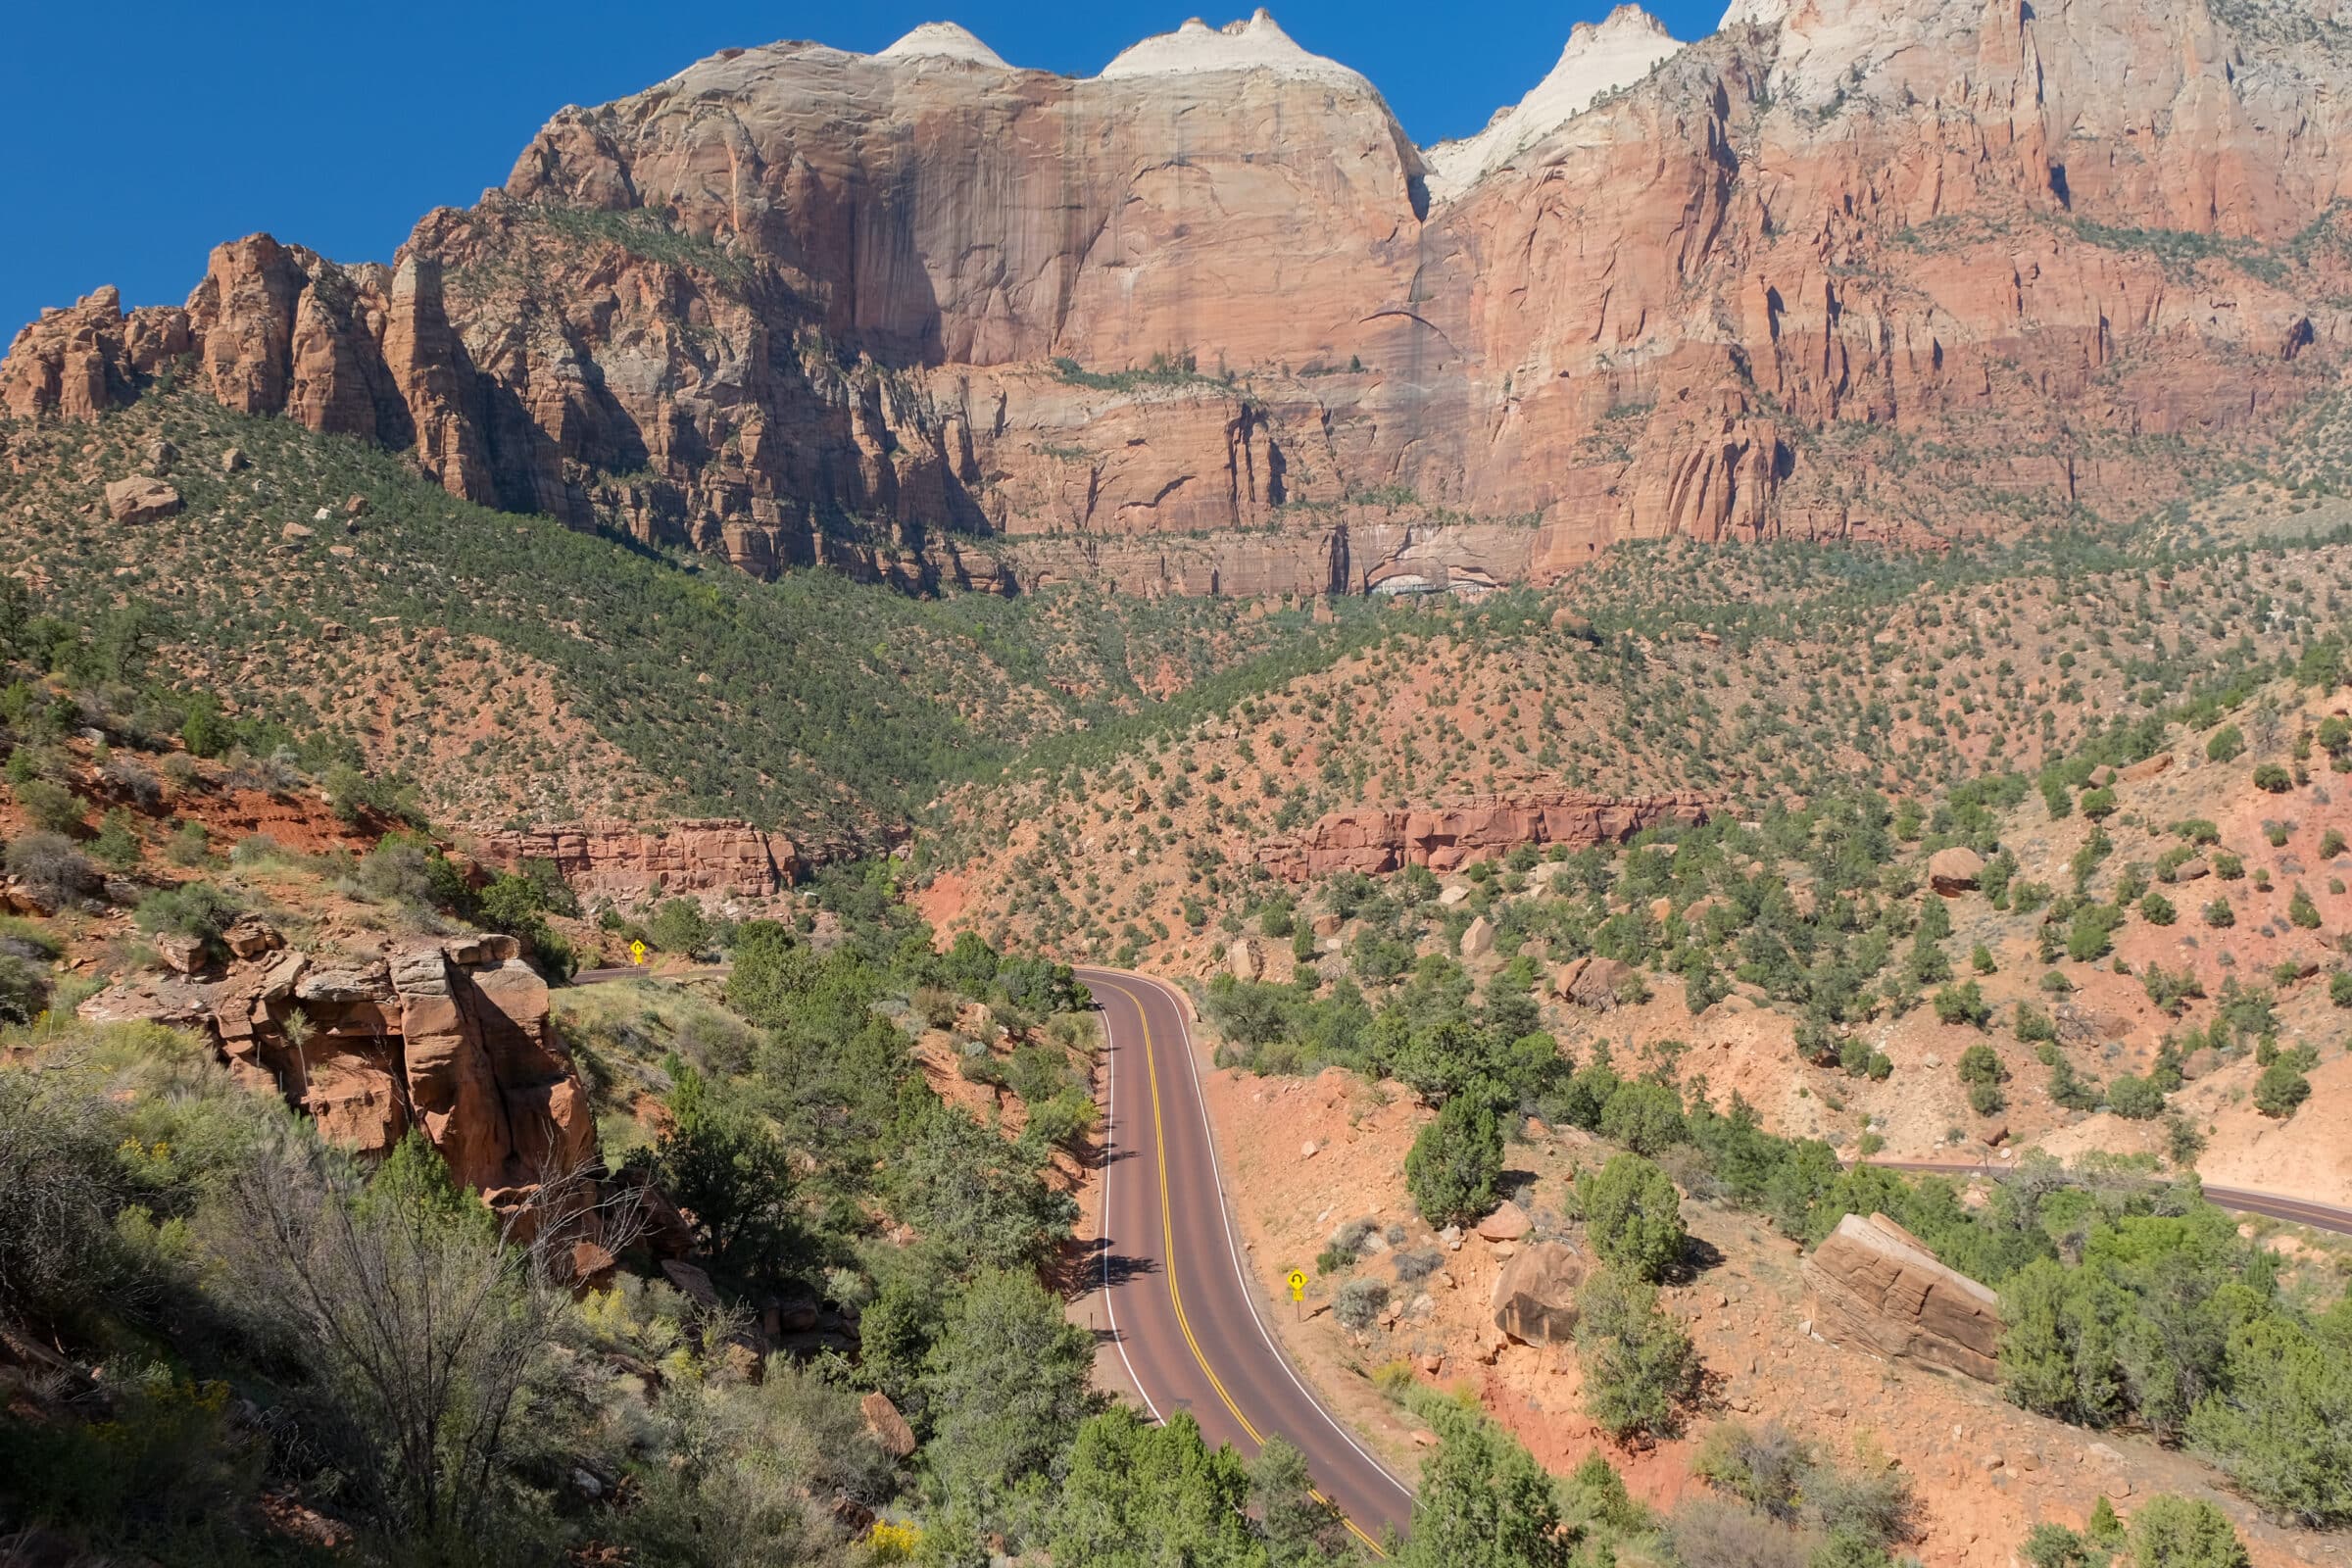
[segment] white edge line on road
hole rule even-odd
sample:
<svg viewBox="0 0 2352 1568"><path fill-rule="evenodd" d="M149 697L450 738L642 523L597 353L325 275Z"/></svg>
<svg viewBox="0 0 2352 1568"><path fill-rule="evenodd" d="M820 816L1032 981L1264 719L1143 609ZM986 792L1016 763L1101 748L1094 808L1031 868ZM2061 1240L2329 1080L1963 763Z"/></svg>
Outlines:
<svg viewBox="0 0 2352 1568"><path fill-rule="evenodd" d="M1110 1036L1109 1009L1103 1005L1104 1109L1105 1142L1102 1152L1103 1168L1098 1242L1102 1246L1101 1289L1114 1343L1136 1394L1141 1397L1155 1424L1165 1425L1125 1349L1123 1335L1118 1328L1109 1278L1110 1264L1109 1235L1111 1179L1114 1165L1111 1139L1115 1134L1115 1048Z"/></svg>
<svg viewBox="0 0 2352 1568"><path fill-rule="evenodd" d="M1257 1307L1251 1275L1244 1261L1234 1233L1213 1129L1207 1117L1205 1090L1200 1080L1198 1056L1187 1028L1183 1041L1187 1061L1196 1083L1196 1096L1217 1189L1220 1219L1228 1241L1229 1253L1244 1299L1263 1343L1305 1402L1355 1452L1403 1495L1410 1507L1417 1503L1416 1494L1381 1461L1364 1447L1347 1428L1303 1384L1288 1357L1271 1335ZM1182 1027L1184 1007L1174 1000L1174 989L1157 980L1137 974L1136 978L1168 994Z"/></svg>

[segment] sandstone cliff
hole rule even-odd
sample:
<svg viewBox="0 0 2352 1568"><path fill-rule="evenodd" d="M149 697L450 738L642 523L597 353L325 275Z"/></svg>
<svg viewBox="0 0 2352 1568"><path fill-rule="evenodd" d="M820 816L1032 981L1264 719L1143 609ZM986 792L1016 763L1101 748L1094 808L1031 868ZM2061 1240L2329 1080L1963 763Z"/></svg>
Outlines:
<svg viewBox="0 0 2352 1568"><path fill-rule="evenodd" d="M552 864L567 886L584 900L642 906L669 897L690 896L709 906L767 899L799 879L803 868L794 843L735 819L685 819L653 829L617 823L504 831L489 835L478 846L482 858L504 870L517 870L525 861L544 860Z"/></svg>
<svg viewBox="0 0 2352 1568"><path fill-rule="evenodd" d="M96 1021L150 1020L208 1032L239 1075L310 1111L327 1139L372 1156L386 1153L413 1128L421 1129L461 1183L500 1202L514 1201L541 1182L582 1171L597 1151L597 1134L587 1093L550 1020L548 987L517 956L514 938L487 935L413 943L373 954L319 956L285 950L273 932L251 925L229 936L235 955L224 966L210 966L195 944L177 957L182 971L140 975L121 982L82 1004L81 1014Z"/></svg>
<svg viewBox="0 0 2352 1568"><path fill-rule="evenodd" d="M1444 873L1475 860L1495 859L1522 846L1577 849L1624 842L1652 825L1703 825L1716 803L1697 794L1622 798L1556 792L1520 797L1476 799L1409 809L1348 808L1330 813L1302 832L1265 840L1255 848L1255 860L1287 881L1306 881L1344 871L1378 875L1415 865Z"/></svg>
<svg viewBox="0 0 2352 1568"><path fill-rule="evenodd" d="M1404 592L1557 576L1618 539L1669 535L1925 540L2087 506L2130 511L2178 487L2181 445L2241 441L2333 375L2348 332L2342 217L2352 38L2328 0L1740 0L1717 35L1683 48L1633 13L1572 40L1556 71L1475 142L1421 155L1363 77L1298 48L1267 19L1150 39L1086 80L1012 68L958 28L930 26L870 58L803 42L722 52L628 100L556 115L478 207L428 214L391 266L345 267L260 234L220 247L185 307L124 312L109 290L26 326L0 371L0 408L17 416L86 417L183 364L224 404L395 446L458 495L711 551L760 574L814 562L896 582L1008 589L1083 577L1136 592Z"/></svg>

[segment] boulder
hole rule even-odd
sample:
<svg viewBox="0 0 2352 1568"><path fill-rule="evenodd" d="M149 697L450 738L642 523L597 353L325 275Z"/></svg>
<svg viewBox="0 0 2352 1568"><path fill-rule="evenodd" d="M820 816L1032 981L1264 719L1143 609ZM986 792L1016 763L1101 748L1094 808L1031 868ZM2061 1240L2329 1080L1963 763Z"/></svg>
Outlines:
<svg viewBox="0 0 2352 1568"><path fill-rule="evenodd" d="M223 452L220 465L223 473L233 473L245 469L249 465L249 459L241 447L231 446Z"/></svg>
<svg viewBox="0 0 2352 1568"><path fill-rule="evenodd" d="M1493 1212L1478 1221L1475 1228L1477 1234L1490 1242L1515 1242L1526 1236L1532 1227L1528 1213L1515 1202L1505 1202Z"/></svg>
<svg viewBox="0 0 2352 1568"><path fill-rule="evenodd" d="M1952 898L1977 889L1985 864L1981 856L1964 846L1952 846L1936 853L1930 859L1928 871L1931 888L1941 897Z"/></svg>
<svg viewBox="0 0 2352 1568"><path fill-rule="evenodd" d="M1579 1252L1563 1242L1542 1242L1515 1251L1498 1274L1493 1294L1494 1325L1513 1340L1528 1344L1558 1344L1571 1342L1578 1317L1576 1295L1586 1276L1587 1265Z"/></svg>
<svg viewBox="0 0 2352 1568"><path fill-rule="evenodd" d="M2002 1328L1995 1292L1944 1265L1924 1244L1885 1215L1848 1215L1801 1265L1816 1333L1833 1343L1851 1344L1884 1356L1915 1360L1989 1383L1998 1381L1998 1345Z"/></svg>
<svg viewBox="0 0 2352 1568"><path fill-rule="evenodd" d="M1554 991L1562 999L1578 1006L1604 1012L1614 1010L1619 1004L1620 990L1636 974L1631 966L1617 960L1595 956L1575 959L1560 968L1554 975Z"/></svg>
<svg viewBox="0 0 2352 1568"><path fill-rule="evenodd" d="M105 502L110 517L118 523L136 524L157 520L179 513L183 500L174 486L153 476L137 475L113 481L105 487Z"/></svg>
<svg viewBox="0 0 2352 1568"><path fill-rule="evenodd" d="M1257 945L1251 938L1244 937L1233 942L1228 953L1229 967L1235 979L1247 983L1258 982L1264 972L1264 960Z"/></svg>
<svg viewBox="0 0 2352 1568"><path fill-rule="evenodd" d="M1495 927L1485 915L1476 916L1464 931L1459 944L1460 956L1465 958L1475 958L1485 956L1493 951L1495 937Z"/></svg>
<svg viewBox="0 0 2352 1568"><path fill-rule="evenodd" d="M2138 782L2159 776L2170 769L2174 760L2173 754L2160 753L2127 766L2120 771L2119 778L2125 782Z"/></svg>
<svg viewBox="0 0 2352 1568"><path fill-rule="evenodd" d="M860 1409L868 1431L879 1446L896 1458L905 1459L914 1452L916 1442L910 1427L889 1398L878 1390L862 1396Z"/></svg>
<svg viewBox="0 0 2352 1568"><path fill-rule="evenodd" d="M206 966L207 945L203 938L165 933L154 938L154 945L159 956L170 969L180 974L193 974Z"/></svg>

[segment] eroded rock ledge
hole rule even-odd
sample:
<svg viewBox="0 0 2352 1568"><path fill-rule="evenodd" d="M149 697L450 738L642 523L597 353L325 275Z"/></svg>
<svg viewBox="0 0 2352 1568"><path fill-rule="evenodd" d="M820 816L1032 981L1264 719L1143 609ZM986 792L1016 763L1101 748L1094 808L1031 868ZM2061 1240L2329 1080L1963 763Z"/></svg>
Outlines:
<svg viewBox="0 0 2352 1568"><path fill-rule="evenodd" d="M607 900L626 906L641 906L670 897L691 896L710 906L737 900L765 900L798 880L804 867L795 843L738 819L686 819L657 828L606 822L501 832L485 837L478 849L484 861L510 871L532 859L551 861L568 888L584 900Z"/></svg>
<svg viewBox="0 0 2352 1568"><path fill-rule="evenodd" d="M519 956L515 938L495 935L408 940L370 952L313 955L286 949L269 928L247 921L229 933L234 956L224 964L208 964L198 951L166 954L194 972L146 973L122 981L83 1003L80 1015L98 1022L150 1021L208 1033L240 1079L307 1110L329 1140L368 1155L386 1154L413 1127L422 1130L459 1181L499 1204L586 1166L599 1146L588 1095L551 1019L547 984Z"/></svg>
<svg viewBox="0 0 2352 1568"><path fill-rule="evenodd" d="M1882 1355L1921 1361L1986 1382L1999 1381L1998 1347L2003 1327L1994 1291L1943 1264L1924 1243L1884 1214L1847 1215L1800 1268L1812 1301L1815 1332L1832 1343L1855 1345Z"/></svg>
<svg viewBox="0 0 2352 1568"><path fill-rule="evenodd" d="M1359 808L1332 812L1304 831L1260 842L1254 859L1288 881L1302 882L1344 870L1378 875L1417 864L1442 873L1475 860L1494 858L1522 846L1578 849L1624 842L1653 825L1703 825L1717 806L1712 797L1694 793L1638 797L1612 797L1561 792L1513 797L1480 797L1405 809Z"/></svg>

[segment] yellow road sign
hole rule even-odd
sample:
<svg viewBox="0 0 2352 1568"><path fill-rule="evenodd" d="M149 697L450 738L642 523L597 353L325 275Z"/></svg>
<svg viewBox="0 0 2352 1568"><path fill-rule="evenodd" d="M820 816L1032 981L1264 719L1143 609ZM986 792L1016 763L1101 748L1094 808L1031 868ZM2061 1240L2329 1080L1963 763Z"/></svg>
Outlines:
<svg viewBox="0 0 2352 1568"><path fill-rule="evenodd" d="M1302 1300L1307 1283L1307 1277L1302 1270L1294 1269L1287 1275L1287 1283L1294 1301Z"/></svg>
<svg viewBox="0 0 2352 1568"><path fill-rule="evenodd" d="M645 962L648 950L646 944L641 940L633 940L628 950L633 963L641 965Z"/></svg>

